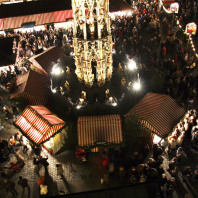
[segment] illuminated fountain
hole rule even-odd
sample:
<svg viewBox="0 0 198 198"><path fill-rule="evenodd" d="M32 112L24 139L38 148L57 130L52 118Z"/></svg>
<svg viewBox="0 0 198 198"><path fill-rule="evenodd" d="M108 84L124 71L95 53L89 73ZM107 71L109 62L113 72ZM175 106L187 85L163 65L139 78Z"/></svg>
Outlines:
<svg viewBox="0 0 198 198"><path fill-rule="evenodd" d="M82 84L84 82L88 87L92 87L95 79L96 79L98 86L101 87L105 84L106 80L110 80L112 76L113 69L112 62L112 44L113 46L111 31L110 27L109 4L109 0L72 0L73 17L74 21L73 26L73 44L75 56L75 62L76 68L75 72L79 80Z"/></svg>

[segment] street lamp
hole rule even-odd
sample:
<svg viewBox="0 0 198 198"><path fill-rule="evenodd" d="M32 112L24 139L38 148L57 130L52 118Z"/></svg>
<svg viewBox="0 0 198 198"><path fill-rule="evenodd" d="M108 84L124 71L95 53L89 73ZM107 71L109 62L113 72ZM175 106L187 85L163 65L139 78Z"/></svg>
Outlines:
<svg viewBox="0 0 198 198"><path fill-rule="evenodd" d="M111 106L115 106L113 107L117 106L117 102L115 102L111 104L113 105Z"/></svg>
<svg viewBox="0 0 198 198"><path fill-rule="evenodd" d="M134 60L130 60L130 62L128 64L128 69L132 71L138 68L137 67L135 60L134 62Z"/></svg>
<svg viewBox="0 0 198 198"><path fill-rule="evenodd" d="M63 71L62 70L57 64L55 64L52 69L52 74L57 76L61 74L62 74Z"/></svg>
<svg viewBox="0 0 198 198"><path fill-rule="evenodd" d="M81 105L77 105L76 108L76 109L80 109L82 106Z"/></svg>
<svg viewBox="0 0 198 198"><path fill-rule="evenodd" d="M52 89L50 90L54 93L56 93L56 89Z"/></svg>
<svg viewBox="0 0 198 198"><path fill-rule="evenodd" d="M139 91L141 88L141 86L140 81L135 82L133 84L133 88L135 91Z"/></svg>

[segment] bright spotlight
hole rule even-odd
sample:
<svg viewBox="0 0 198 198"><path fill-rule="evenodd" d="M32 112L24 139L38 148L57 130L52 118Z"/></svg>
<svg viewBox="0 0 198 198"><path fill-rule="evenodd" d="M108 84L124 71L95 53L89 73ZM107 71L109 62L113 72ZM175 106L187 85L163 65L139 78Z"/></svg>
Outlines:
<svg viewBox="0 0 198 198"><path fill-rule="evenodd" d="M113 105L111 106L117 106L117 103L115 102L111 104Z"/></svg>
<svg viewBox="0 0 198 198"><path fill-rule="evenodd" d="M76 108L76 109L80 109L81 107L81 105L77 105Z"/></svg>
<svg viewBox="0 0 198 198"><path fill-rule="evenodd" d="M128 64L128 69L132 71L133 70L137 69L137 66L135 61L133 60L131 60Z"/></svg>
<svg viewBox="0 0 198 198"><path fill-rule="evenodd" d="M56 89L54 89L50 90L54 93L56 93Z"/></svg>
<svg viewBox="0 0 198 198"><path fill-rule="evenodd" d="M56 65L52 68L52 74L56 75L60 75L62 73L62 69Z"/></svg>
<svg viewBox="0 0 198 198"><path fill-rule="evenodd" d="M133 89L137 91L141 89L141 85L140 82L135 82L133 85Z"/></svg>

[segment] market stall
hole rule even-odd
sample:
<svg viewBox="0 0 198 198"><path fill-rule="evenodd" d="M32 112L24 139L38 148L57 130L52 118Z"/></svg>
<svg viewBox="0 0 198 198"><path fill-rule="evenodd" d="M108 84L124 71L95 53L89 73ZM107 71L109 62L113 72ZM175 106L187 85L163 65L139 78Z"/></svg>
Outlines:
<svg viewBox="0 0 198 198"><path fill-rule="evenodd" d="M30 70L29 71L21 75L17 76L16 82L15 83L11 90L10 99L15 99L19 97L22 97L28 100L29 104L36 105L42 105L47 104L48 100L47 90L46 87L48 83L49 85L49 79L47 76L40 74L37 72Z"/></svg>
<svg viewBox="0 0 198 198"><path fill-rule="evenodd" d="M35 14L23 16L10 17L1 19L2 21L1 23L0 21L1 26L0 27L2 29L16 28L20 28L24 23L34 23L36 26L45 24L49 23L64 22L65 22L67 18L72 18L72 10L64 10L62 11L58 11L45 13Z"/></svg>
<svg viewBox="0 0 198 198"><path fill-rule="evenodd" d="M27 106L27 107L15 122L14 125L18 128L19 128L23 135L27 137L30 141L36 145L40 145L42 144L49 152L50 150L53 155L53 144L59 143L58 141L57 143L57 138L55 139L56 141L53 141L54 138L50 138L56 135L66 124L65 122L56 115L54 114L44 106L40 105L37 106ZM43 143L47 143L46 145Z"/></svg>
<svg viewBox="0 0 198 198"><path fill-rule="evenodd" d="M79 117L78 120L77 125L78 139L78 143L79 147L97 147L101 145L121 144L123 140L122 134L122 130L121 119L119 115L105 115L101 116L93 116Z"/></svg>
<svg viewBox="0 0 198 198"><path fill-rule="evenodd" d="M151 134L152 138L155 142L156 144L156 140L160 141L162 139L160 138L165 138L172 130L177 123L185 113L185 110L179 106L173 98L168 95L163 94L149 93L144 96L144 97L141 101L130 110L125 116L126 116L126 120L130 121L131 117L135 114L139 120L142 125L143 126L148 129L156 135Z"/></svg>
<svg viewBox="0 0 198 198"><path fill-rule="evenodd" d="M17 14L12 17L2 17L0 20L0 30L5 30L10 28L14 29L19 28L25 23L33 23L36 25L35 26L52 23L59 23L64 22L68 19L69 19L73 18L73 14L71 5L71 1L70 1L65 5L67 9L58 11L41 13L36 13L38 9L34 10L37 7L35 6L32 12L30 10L28 15L25 11L30 8L29 7L25 7L23 8L24 10L20 12L24 16L19 16L19 12ZM125 1L115 0L110 0L110 6L109 8L111 13L114 12L131 10L131 6ZM21 9L22 9L22 4L20 8ZM2 14L5 15L5 14L6 13Z"/></svg>
<svg viewBox="0 0 198 198"><path fill-rule="evenodd" d="M37 70L39 72L46 75L50 74L51 70L52 72L53 63L57 63L57 60L60 59L63 54L62 48L58 46L54 46L49 48L43 52L30 58L29 60Z"/></svg>

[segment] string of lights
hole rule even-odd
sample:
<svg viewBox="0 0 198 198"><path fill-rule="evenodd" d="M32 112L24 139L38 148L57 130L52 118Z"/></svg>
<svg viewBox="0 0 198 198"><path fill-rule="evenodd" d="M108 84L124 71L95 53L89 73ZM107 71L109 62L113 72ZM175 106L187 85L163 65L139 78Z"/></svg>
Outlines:
<svg viewBox="0 0 198 198"><path fill-rule="evenodd" d="M188 37L189 41L187 42L189 42L192 49L196 57L198 58L198 54L193 41L192 36L190 33L185 32L185 31L180 23L178 19L177 20L177 26L182 30L184 34L188 35ZM164 5L162 1L163 0L160 0L159 3L160 7L161 5L163 9L166 13L170 14L174 13L172 11L167 9Z"/></svg>
<svg viewBox="0 0 198 198"><path fill-rule="evenodd" d="M180 29L182 30L184 34L188 35L189 42L192 49L196 57L198 58L198 54L193 41L192 36L190 33L185 33L185 31L179 21L180 20L177 20L177 24Z"/></svg>

